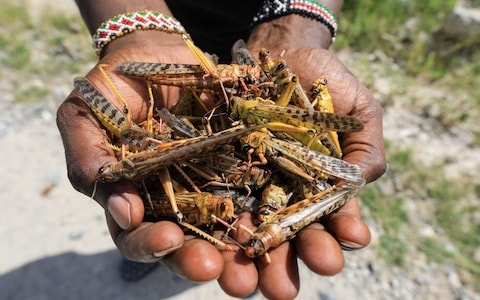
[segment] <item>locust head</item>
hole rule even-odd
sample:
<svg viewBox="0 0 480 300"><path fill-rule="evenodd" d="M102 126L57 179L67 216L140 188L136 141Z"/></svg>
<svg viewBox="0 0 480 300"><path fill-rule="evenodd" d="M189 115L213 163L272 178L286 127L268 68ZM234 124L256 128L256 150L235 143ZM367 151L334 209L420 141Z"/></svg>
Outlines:
<svg viewBox="0 0 480 300"><path fill-rule="evenodd" d="M263 255L265 252L266 254L266 249L262 241L258 239L253 238L251 239L250 240L248 245L245 249L245 253L247 257L254 258Z"/></svg>
<svg viewBox="0 0 480 300"><path fill-rule="evenodd" d="M117 162L108 162L103 165L99 170L97 175L97 179L101 182L117 182L123 179L133 179L135 175L131 172L131 168L128 168L129 164L128 165L129 161L124 160Z"/></svg>
<svg viewBox="0 0 480 300"><path fill-rule="evenodd" d="M264 255L266 256L268 262L269 258L267 255L267 251L271 248L277 247L286 240L282 227L282 226L277 223L271 222L273 223L264 222L260 226L250 239L245 249L245 255L251 258L258 257Z"/></svg>

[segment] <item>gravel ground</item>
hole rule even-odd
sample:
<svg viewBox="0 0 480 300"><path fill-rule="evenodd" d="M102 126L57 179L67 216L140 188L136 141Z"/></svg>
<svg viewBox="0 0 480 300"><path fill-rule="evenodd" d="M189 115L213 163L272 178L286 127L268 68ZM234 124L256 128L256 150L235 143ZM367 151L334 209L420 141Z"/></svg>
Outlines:
<svg viewBox="0 0 480 300"><path fill-rule="evenodd" d="M59 79L60 83L52 86L49 100L39 103L13 103L8 78L0 78L0 145L2 145L0 195L3 206L0 215L3 224L0 228L0 299L137 299L192 299L228 299L215 281L204 284L194 284L177 277L161 266L139 282L125 282L120 278L118 269L121 258L109 236L105 223L102 208L92 200L74 190L67 179L63 148L55 123L55 110L72 88L70 78ZM301 291L297 299L480 299L480 295L464 285L456 269L451 266L429 262L423 253L411 249L410 265L406 270L386 265L379 255L379 236L383 229L373 220L369 220L373 238L370 247L356 252L346 253L346 266L341 274L331 277L318 277L301 264ZM390 139L412 144L416 142L454 145L463 141L464 137L417 130L424 120L410 113L401 105L385 111L385 136ZM477 158L469 160L469 166L461 166L464 171L459 176L478 174L480 167L477 148L468 148L463 155ZM379 77L376 96L380 98L390 90L388 81L382 81ZM75 13L73 2L69 3L62 2L61 9ZM34 11L46 0L26 1ZM340 53L342 58L353 63L354 57L347 53ZM248 299L262 299L262 295L254 295ZM429 158L432 154L425 150L424 156ZM448 151L442 155L450 156Z"/></svg>

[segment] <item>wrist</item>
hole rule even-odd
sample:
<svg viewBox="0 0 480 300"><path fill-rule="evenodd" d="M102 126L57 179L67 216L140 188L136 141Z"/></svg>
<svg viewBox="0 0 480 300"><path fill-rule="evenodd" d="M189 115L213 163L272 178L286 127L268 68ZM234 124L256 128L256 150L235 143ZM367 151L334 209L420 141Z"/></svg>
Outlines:
<svg viewBox="0 0 480 300"><path fill-rule="evenodd" d="M265 44L265 42L283 45L284 49L308 47L328 49L335 37L337 28L337 22L336 18L343 4L343 0L322 0L318 1L308 0L286 0L272 1L266 0L262 8L257 14L254 19L250 38L250 42L256 41Z"/></svg>
<svg viewBox="0 0 480 300"><path fill-rule="evenodd" d="M126 49L140 48L145 49L152 49L155 51L160 51L161 47L177 45L183 45L185 44L180 34L174 34L160 31L156 30L137 30L125 35L115 39L108 43L102 50L101 57L117 52L125 52ZM131 51L127 51L131 53Z"/></svg>
<svg viewBox="0 0 480 300"><path fill-rule="evenodd" d="M130 0L104 0L100 1L94 0L75 0L84 21L92 35L96 32L97 28L105 21L117 15L136 11L149 10L156 11L171 16L172 14L165 2L160 0L128 1Z"/></svg>
<svg viewBox="0 0 480 300"><path fill-rule="evenodd" d="M326 49L330 46L332 37L329 29L324 25L317 21L294 14L291 14L260 23L252 28L249 38L249 48L256 49L267 48L271 50L278 49L279 51L291 49L306 48L319 48Z"/></svg>
<svg viewBox="0 0 480 300"><path fill-rule="evenodd" d="M93 44L94 50L100 59L102 56L102 52L106 46L118 39L139 31L159 31L165 33L173 33L179 35L187 34L185 30L179 21L172 17L156 11L146 10L120 14L108 19L101 23L93 36ZM144 35L136 35L136 37L140 36ZM117 43L122 45L123 43Z"/></svg>

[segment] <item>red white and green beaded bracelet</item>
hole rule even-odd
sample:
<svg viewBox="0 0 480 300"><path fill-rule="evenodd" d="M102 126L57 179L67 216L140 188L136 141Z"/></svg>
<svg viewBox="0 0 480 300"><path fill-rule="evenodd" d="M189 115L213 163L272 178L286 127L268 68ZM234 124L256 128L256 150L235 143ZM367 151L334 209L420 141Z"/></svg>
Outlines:
<svg viewBox="0 0 480 300"><path fill-rule="evenodd" d="M337 20L335 15L328 7L313 0L264 0L262 8L253 18L252 26L281 16L292 14L296 14L317 20L326 26L330 30L333 42L335 38L337 29Z"/></svg>
<svg viewBox="0 0 480 300"><path fill-rule="evenodd" d="M137 30L158 30L164 32L170 33L185 34L186 32L184 28L179 21L172 17L158 12L144 10L146 11L141 11L121 14L111 18L100 25L93 37L93 47L96 54L100 56L103 48L110 42L115 39Z"/></svg>

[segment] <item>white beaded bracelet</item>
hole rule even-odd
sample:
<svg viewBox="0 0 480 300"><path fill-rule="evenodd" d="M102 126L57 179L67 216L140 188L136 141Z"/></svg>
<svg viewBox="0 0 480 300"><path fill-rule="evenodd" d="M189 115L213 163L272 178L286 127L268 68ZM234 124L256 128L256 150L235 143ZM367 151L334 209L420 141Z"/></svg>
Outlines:
<svg viewBox="0 0 480 300"><path fill-rule="evenodd" d="M146 11L140 11L128 13L120 14L107 20L100 25L93 36L93 48L98 57L100 57L103 48L113 40L120 37L137 30L158 30L164 32L170 33L185 34L186 32L184 28L179 21L172 17L158 12L145 10Z"/></svg>

